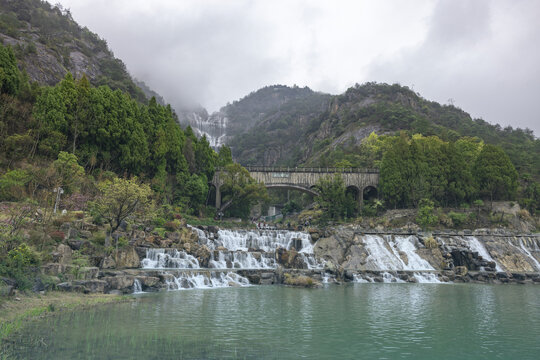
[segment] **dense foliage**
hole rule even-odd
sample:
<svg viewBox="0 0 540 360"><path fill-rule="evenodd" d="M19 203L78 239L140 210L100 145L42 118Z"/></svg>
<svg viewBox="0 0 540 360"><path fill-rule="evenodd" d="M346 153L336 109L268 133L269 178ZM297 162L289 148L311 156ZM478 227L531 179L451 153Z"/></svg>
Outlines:
<svg viewBox="0 0 540 360"><path fill-rule="evenodd" d="M1 168L6 169L0 173L0 200L18 200L60 186L70 195L83 190L98 193L89 175L102 179L109 171L126 178L136 176L150 184L158 201L183 206L186 212L198 214L207 202L209 189L208 184L214 174L216 166L224 166L233 162L230 149L224 146L218 154L211 147L205 137L198 139L190 128L182 130L171 107L158 104L153 97L147 105L136 101L130 95L119 90L112 90L107 86L93 87L84 76L77 80L69 73L54 87L41 87L30 84L17 67L16 60L10 47L0 47L0 74L8 74L0 78L2 82L0 129ZM49 167L41 164L54 161ZM85 174L88 185L83 185ZM30 188L34 188L31 195L27 192Z"/></svg>
<svg viewBox="0 0 540 360"><path fill-rule="evenodd" d="M454 142L446 142L435 136L424 137L418 134L409 139L405 133L390 139L391 144L382 159L380 167L380 189L387 206L392 207L417 207L422 199L430 199L444 206L458 206L463 203L470 203L474 200L483 197L493 200L515 200L518 174L507 155L498 147L491 145L485 145L476 138L462 138Z"/></svg>

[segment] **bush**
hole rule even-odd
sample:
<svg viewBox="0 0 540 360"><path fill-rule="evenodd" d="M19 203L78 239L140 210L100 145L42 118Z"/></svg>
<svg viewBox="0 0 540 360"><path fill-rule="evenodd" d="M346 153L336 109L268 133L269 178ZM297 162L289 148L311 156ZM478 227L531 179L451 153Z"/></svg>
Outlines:
<svg viewBox="0 0 540 360"><path fill-rule="evenodd" d="M65 238L65 233L61 231L54 231L49 234L51 238L57 242L60 242L64 240Z"/></svg>
<svg viewBox="0 0 540 360"><path fill-rule="evenodd" d="M428 248L433 249L438 247L438 243L436 241L433 236L431 236L425 239L424 240L424 244L426 248Z"/></svg>
<svg viewBox="0 0 540 360"><path fill-rule="evenodd" d="M93 235L92 242L94 242L94 243L102 246L105 244L106 234L103 232L99 232Z"/></svg>
<svg viewBox="0 0 540 360"><path fill-rule="evenodd" d="M453 223L457 226L459 226L463 224L467 221L468 217L468 214L466 213L459 213L451 211L448 215L452 220Z"/></svg>
<svg viewBox="0 0 540 360"><path fill-rule="evenodd" d="M311 287L317 285L317 283L310 277L301 275L297 276L294 276L288 273L287 272L284 276L284 283L287 285L296 286Z"/></svg>
<svg viewBox="0 0 540 360"><path fill-rule="evenodd" d="M164 226L166 230L173 232L178 230L181 226L181 224L179 220L173 220L175 221L170 221L165 223Z"/></svg>
<svg viewBox="0 0 540 360"><path fill-rule="evenodd" d="M531 216L528 210L526 209L521 209L518 213L519 218L520 218L524 220L530 220L531 218Z"/></svg>
<svg viewBox="0 0 540 360"><path fill-rule="evenodd" d="M167 221L164 218L160 217L156 217L152 220L152 224L156 226L160 227L164 226Z"/></svg>

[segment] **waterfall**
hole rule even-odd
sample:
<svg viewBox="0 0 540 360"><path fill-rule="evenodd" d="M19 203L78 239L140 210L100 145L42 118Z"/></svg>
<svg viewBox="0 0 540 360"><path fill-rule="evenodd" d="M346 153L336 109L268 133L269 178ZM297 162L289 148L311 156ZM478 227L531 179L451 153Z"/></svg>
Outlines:
<svg viewBox="0 0 540 360"><path fill-rule="evenodd" d="M198 260L184 251L179 251L176 249L147 249L146 258L142 260L141 267L147 269L165 269L169 268L180 269L195 269L200 268Z"/></svg>
<svg viewBox="0 0 540 360"><path fill-rule="evenodd" d="M141 262L141 268L146 269L161 269L168 289L173 290L200 288L211 288L233 286L245 286L250 285L248 279L239 275L235 271L239 269L255 270L268 269L275 269L279 266L276 260L276 250L281 248L288 250L296 249L306 269L324 269L324 263L316 259L313 254L313 248L310 235L306 233L293 231L249 230L220 230L215 233L205 231L189 226L198 236L200 246L206 246L210 251L210 256L207 267L202 267L200 263L206 263L183 250L173 249L147 249L146 256Z"/></svg>
<svg viewBox="0 0 540 360"><path fill-rule="evenodd" d="M213 288L218 288L236 286L250 286L248 279L233 272L187 272L185 273L179 273L178 276L172 276L172 278L166 281L166 283L168 290L202 289Z"/></svg>
<svg viewBox="0 0 540 360"><path fill-rule="evenodd" d="M143 293L142 286L140 282L136 277L134 280L133 289L133 293L136 294Z"/></svg>
<svg viewBox="0 0 540 360"><path fill-rule="evenodd" d="M469 239L469 247L472 251L477 252L483 259L488 261L493 262L496 264L496 271L499 272L503 271L499 264L493 259L487 250L484 246L475 236L467 238Z"/></svg>
<svg viewBox="0 0 540 360"><path fill-rule="evenodd" d="M540 264L538 261L532 254L529 250L524 243L523 239L521 239L519 240L521 251L522 249L523 253L529 257L535 266L537 270L540 270Z"/></svg>
<svg viewBox="0 0 540 360"><path fill-rule="evenodd" d="M389 235L382 236L376 235L367 235L363 238L366 249L369 254L366 260L366 269L371 270L435 270L427 261L423 259L417 254L413 236L397 236L393 237Z"/></svg>

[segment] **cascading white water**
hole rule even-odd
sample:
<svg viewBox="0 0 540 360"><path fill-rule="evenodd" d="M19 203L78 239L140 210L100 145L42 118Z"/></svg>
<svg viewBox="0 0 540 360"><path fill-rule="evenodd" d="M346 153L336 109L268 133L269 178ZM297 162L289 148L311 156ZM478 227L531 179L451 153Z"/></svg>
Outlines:
<svg viewBox="0 0 540 360"><path fill-rule="evenodd" d="M414 272L414 277L418 283L442 283L438 278L436 274L432 273L424 273Z"/></svg>
<svg viewBox="0 0 540 360"><path fill-rule="evenodd" d="M168 290L180 290L193 289L218 288L236 286L249 286L250 284L248 279L233 272L185 272L172 277L172 279L165 280Z"/></svg>
<svg viewBox="0 0 540 360"><path fill-rule="evenodd" d="M141 267L145 269L165 269L169 268L180 269L196 269L200 268L198 260L184 251L179 251L176 249L147 249L146 258L141 261Z"/></svg>
<svg viewBox="0 0 540 360"><path fill-rule="evenodd" d="M243 269L273 269L277 267L277 265L273 257L274 253L256 253L240 251L215 251L217 254L217 260L214 253L212 254L212 258L209 262L209 268L220 269L234 268Z"/></svg>
<svg viewBox="0 0 540 360"><path fill-rule="evenodd" d="M434 270L434 268L425 260L420 257L416 252L416 247L413 242L415 239L411 236L396 236L393 238L389 235L382 236L376 235L365 235L363 238L366 249L369 255L366 261L366 269L371 270L411 270L415 271L422 270Z"/></svg>
<svg viewBox="0 0 540 360"><path fill-rule="evenodd" d="M270 230L264 231L255 231L219 230L217 238L213 241L208 242L209 248L214 249L218 247L223 247L231 251L247 251L250 249L257 251L272 252L281 247L290 250L294 244L294 240L297 240L297 244L301 245L301 249L295 249L302 253L313 253L313 248L309 234L301 232L289 231L274 231Z"/></svg>
<svg viewBox="0 0 540 360"><path fill-rule="evenodd" d="M534 264L537 270L540 270L540 264L538 261L532 254L524 243L523 239L519 239L520 247L524 254L528 256Z"/></svg>
<svg viewBox="0 0 540 360"><path fill-rule="evenodd" d="M142 286L142 285L139 280L135 278L134 280L133 289L133 293L136 294L143 293Z"/></svg>
<svg viewBox="0 0 540 360"><path fill-rule="evenodd" d="M468 237L469 243L469 248L473 251L478 253L483 259L487 261L494 262L496 265L496 271L499 272L503 271L503 270L499 264L493 259L487 250L484 246L476 237L472 236L473 237Z"/></svg>

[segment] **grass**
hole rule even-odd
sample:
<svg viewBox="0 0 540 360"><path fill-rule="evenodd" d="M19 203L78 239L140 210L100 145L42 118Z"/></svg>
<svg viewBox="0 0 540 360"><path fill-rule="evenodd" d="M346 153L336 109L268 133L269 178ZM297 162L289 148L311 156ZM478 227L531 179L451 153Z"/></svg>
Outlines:
<svg viewBox="0 0 540 360"><path fill-rule="evenodd" d="M85 308L102 304L125 301L129 301L132 297L103 294L87 294L56 292L50 292L45 295L40 295L34 294L13 296L8 298L4 297L0 297L0 349L4 341L13 333L21 329L26 322L30 321L61 312Z"/></svg>
<svg viewBox="0 0 540 360"><path fill-rule="evenodd" d="M286 285L304 287L312 287L317 286L320 284L319 283L315 281L315 280L308 276L301 275L295 276L288 273L287 273L285 274L284 275L284 282Z"/></svg>

